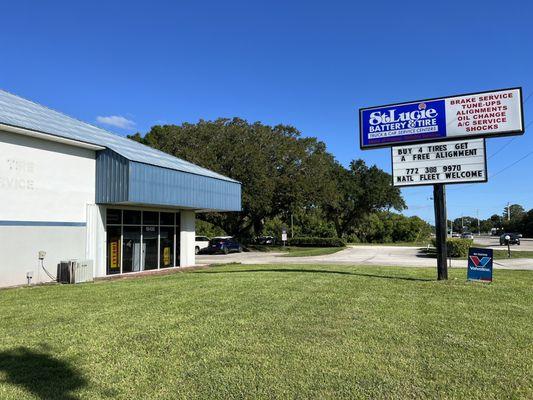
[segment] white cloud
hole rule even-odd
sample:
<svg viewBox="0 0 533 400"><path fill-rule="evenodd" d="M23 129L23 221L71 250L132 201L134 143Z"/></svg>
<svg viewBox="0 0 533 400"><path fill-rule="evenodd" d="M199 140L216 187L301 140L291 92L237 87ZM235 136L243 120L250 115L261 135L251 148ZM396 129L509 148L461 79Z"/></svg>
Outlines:
<svg viewBox="0 0 533 400"><path fill-rule="evenodd" d="M125 129L133 129L135 126L135 122L128 119L122 116L113 115L111 116L97 116L96 120L100 123L120 128Z"/></svg>

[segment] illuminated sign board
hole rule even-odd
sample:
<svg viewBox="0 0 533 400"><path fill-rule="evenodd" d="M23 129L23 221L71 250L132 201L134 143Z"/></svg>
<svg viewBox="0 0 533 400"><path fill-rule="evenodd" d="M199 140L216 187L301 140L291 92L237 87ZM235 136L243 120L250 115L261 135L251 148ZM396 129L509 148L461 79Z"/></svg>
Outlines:
<svg viewBox="0 0 533 400"><path fill-rule="evenodd" d="M364 149L439 140L457 140L463 138L474 138L524 134L524 127L521 88L507 89L411 102L368 108L359 109L360 147Z"/></svg>

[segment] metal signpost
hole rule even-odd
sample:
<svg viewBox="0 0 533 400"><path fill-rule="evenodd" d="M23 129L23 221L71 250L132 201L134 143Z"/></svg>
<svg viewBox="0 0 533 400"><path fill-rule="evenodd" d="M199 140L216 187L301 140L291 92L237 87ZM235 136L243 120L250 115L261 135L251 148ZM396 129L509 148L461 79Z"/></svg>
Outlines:
<svg viewBox="0 0 533 400"><path fill-rule="evenodd" d="M446 250L447 223L445 193L445 184L487 182L487 171L485 138L524 134L524 126L521 87L416 101L359 109L360 147L363 150L386 147L391 147L393 185L400 187L424 185L433 185L433 194L435 213L437 260L437 275L439 280L447 278Z"/></svg>
<svg viewBox="0 0 533 400"><path fill-rule="evenodd" d="M285 227L282 227L282 238L283 246L285 246L287 241L287 231Z"/></svg>

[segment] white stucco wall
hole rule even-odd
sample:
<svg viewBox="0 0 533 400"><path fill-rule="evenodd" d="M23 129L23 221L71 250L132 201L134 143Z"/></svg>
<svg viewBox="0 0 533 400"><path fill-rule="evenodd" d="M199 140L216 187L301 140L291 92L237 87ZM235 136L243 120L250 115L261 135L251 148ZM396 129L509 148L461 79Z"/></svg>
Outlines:
<svg viewBox="0 0 533 400"><path fill-rule="evenodd" d="M74 258L81 260L87 258L87 206L95 203L95 151L26 136L0 131L0 287L26 283L26 272L34 271L33 283L49 280L39 267L37 253L40 249L46 252L45 264L54 275L57 263L62 260Z"/></svg>
<svg viewBox="0 0 533 400"><path fill-rule="evenodd" d="M86 222L86 204L95 204L95 152L90 150L25 136L0 131L0 220L37 221Z"/></svg>
<svg viewBox="0 0 533 400"><path fill-rule="evenodd" d="M195 265L195 212L187 210L182 210L180 214L181 215L180 220L180 267L186 267Z"/></svg>

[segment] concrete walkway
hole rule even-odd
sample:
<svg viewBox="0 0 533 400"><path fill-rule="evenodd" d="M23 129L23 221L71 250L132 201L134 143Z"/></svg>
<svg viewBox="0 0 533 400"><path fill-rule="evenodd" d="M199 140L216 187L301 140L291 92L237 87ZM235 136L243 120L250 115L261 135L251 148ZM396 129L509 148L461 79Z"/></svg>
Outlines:
<svg viewBox="0 0 533 400"><path fill-rule="evenodd" d="M246 264L328 264L351 265L373 265L419 267L436 267L436 259L425 256L418 247L384 246L352 246L333 254L307 257L287 257L282 253L251 252L235 253L224 255L198 255L195 260L199 264L241 263ZM495 261L494 268L499 269L533 270L533 259L499 259ZM452 260L452 268L466 268L467 260Z"/></svg>

